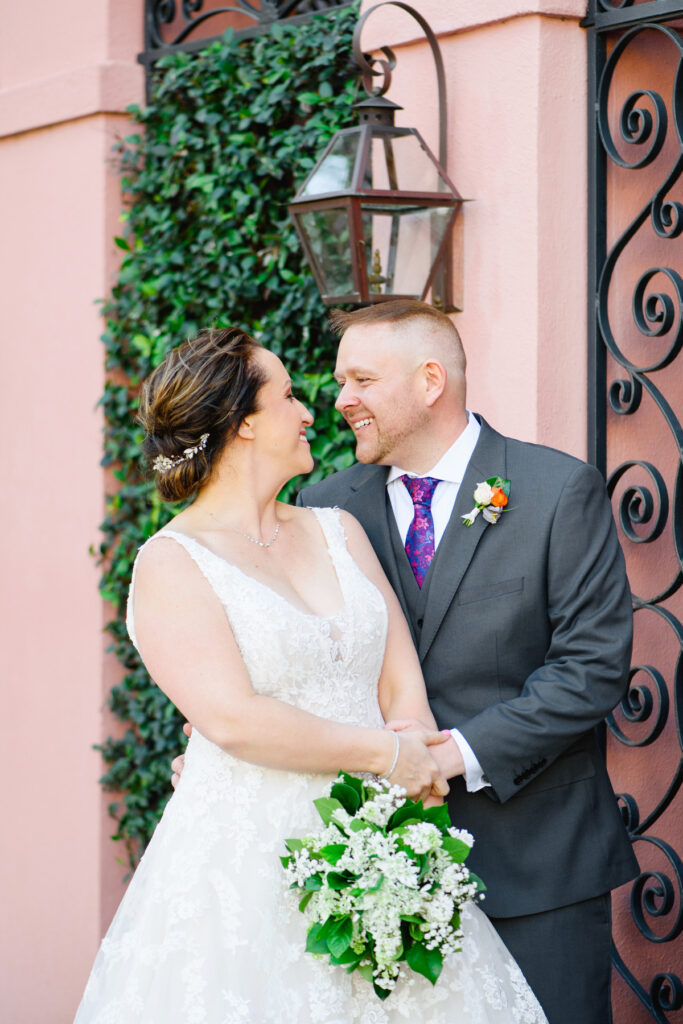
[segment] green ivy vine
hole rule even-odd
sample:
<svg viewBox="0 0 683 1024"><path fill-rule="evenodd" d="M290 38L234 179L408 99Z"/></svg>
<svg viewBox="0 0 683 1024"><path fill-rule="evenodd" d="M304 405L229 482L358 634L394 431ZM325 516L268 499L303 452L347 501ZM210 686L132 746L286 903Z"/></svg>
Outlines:
<svg viewBox="0 0 683 1024"><path fill-rule="evenodd" d="M107 767L101 784L118 795L109 806L132 868L143 851L170 794L169 761L181 748L181 717L150 679L125 633L126 597L137 548L178 510L161 505L140 458L141 431L136 422L139 384L173 347L205 325L239 324L283 358L298 390L315 413L316 423L310 434L317 465L314 480L353 461L349 437L333 409L335 387L331 374L335 345L327 327L326 314L287 214L287 204L332 133L354 122L352 110L356 80L350 64L352 34L358 11L355 5L295 27L278 24L267 34L240 44L231 33L196 54L177 53L158 62L149 106L129 108L137 130L117 146L125 205L124 230L116 242L124 252L118 279L104 308L107 381L102 401L105 417L105 457L116 484L103 524L101 593L116 611L107 628L125 674L108 699L123 734L107 738L99 747ZM291 500L297 487L294 481L283 496Z"/></svg>

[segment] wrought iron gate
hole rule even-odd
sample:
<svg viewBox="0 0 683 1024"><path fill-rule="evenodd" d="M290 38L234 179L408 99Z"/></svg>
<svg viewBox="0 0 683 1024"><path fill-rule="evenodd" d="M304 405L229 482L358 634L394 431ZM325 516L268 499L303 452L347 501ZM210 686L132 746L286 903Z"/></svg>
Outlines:
<svg viewBox="0 0 683 1024"><path fill-rule="evenodd" d="M683 0L591 0L586 20L589 50L589 457L606 474L633 591L635 642L629 694L607 722L607 759L641 869L638 880L616 894L613 960L617 973L640 1001L642 1020L681 1021L683 990L680 974L683 915L683 863L680 858L683 767L683 430L683 199L680 176L683 165Z"/></svg>

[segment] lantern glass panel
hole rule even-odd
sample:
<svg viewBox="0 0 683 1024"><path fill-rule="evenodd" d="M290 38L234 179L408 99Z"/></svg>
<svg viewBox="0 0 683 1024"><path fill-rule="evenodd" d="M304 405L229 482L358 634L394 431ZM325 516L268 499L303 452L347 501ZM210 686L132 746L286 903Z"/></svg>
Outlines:
<svg viewBox="0 0 683 1024"><path fill-rule="evenodd" d="M333 142L332 147L312 173L300 193L300 197L311 197L335 192L348 191L351 187L359 139L359 132L354 132L338 136Z"/></svg>
<svg viewBox="0 0 683 1024"><path fill-rule="evenodd" d="M442 179L434 162L427 154L420 144L419 137L413 134L395 136L387 132L376 132L372 137L370 158L361 188L364 189L435 193L444 192L453 193L449 185Z"/></svg>
<svg viewBox="0 0 683 1024"><path fill-rule="evenodd" d="M363 203L361 207L363 236L366 241L367 269L370 294L422 295L453 212L451 208L420 207L417 203L409 208L396 206L375 206Z"/></svg>
<svg viewBox="0 0 683 1024"><path fill-rule="evenodd" d="M340 295L354 292L353 277L350 256L350 238L348 217L346 208L314 210L296 214L316 260L320 274L325 282L324 295Z"/></svg>

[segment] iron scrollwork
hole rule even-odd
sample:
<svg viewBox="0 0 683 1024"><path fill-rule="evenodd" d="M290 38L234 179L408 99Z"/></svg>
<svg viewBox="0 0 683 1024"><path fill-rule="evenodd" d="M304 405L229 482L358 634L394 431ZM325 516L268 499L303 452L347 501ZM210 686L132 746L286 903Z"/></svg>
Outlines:
<svg viewBox="0 0 683 1024"><path fill-rule="evenodd" d="M646 410L651 424L654 413L669 439L668 465L677 464L672 474L644 458L626 459L608 474L607 483L622 534L627 564L656 542L670 545L665 564L673 566L666 579L645 587L654 591L633 596L635 623L652 614L678 656L669 676L654 664L632 665L628 694L606 723L613 741L627 749L652 747L666 731L677 762L646 815L632 793L620 794L622 814L641 862L655 858L658 867L643 869L631 888L631 917L641 938L665 950L683 931L683 861L672 845L654 832L683 787L683 622L672 609L683 595L683 430L678 409L665 396L666 385L656 376L677 359L683 347L683 277L666 261L640 271L632 291L631 313L639 341L633 344L633 333L623 338L623 321L617 322L614 281L619 267L634 267L633 255L652 251L656 242L663 249L683 232L683 204L670 196L683 171L683 39L679 31L663 21L683 16L683 4L662 0L634 4L634 0L594 0L585 23L591 31L595 121L592 152L594 236L592 245L594 386L591 442L596 463L605 465L607 446L605 410L626 419ZM639 172L659 159L668 166L656 188L608 249L606 236L607 175ZM650 42L657 38L671 62L673 85L670 98L656 88L638 88L619 100L620 112L615 116L614 77L646 33ZM645 987L615 945L612 962L655 1021L667 1024L669 1013L683 1008L683 982L672 970L660 970ZM613 135L612 124L618 125L619 139ZM629 80L637 63L631 59ZM622 261L628 248L631 260ZM608 30L612 46L605 45Z"/></svg>
<svg viewBox="0 0 683 1024"><path fill-rule="evenodd" d="M350 0L261 0L257 4L246 0L236 0L206 10L204 0L183 0L179 3L174 0L146 0L147 50L156 50L176 48L187 42L190 37L206 37L206 32L220 15L233 14L245 16L257 27L266 28L275 22L296 15L310 15L346 5Z"/></svg>

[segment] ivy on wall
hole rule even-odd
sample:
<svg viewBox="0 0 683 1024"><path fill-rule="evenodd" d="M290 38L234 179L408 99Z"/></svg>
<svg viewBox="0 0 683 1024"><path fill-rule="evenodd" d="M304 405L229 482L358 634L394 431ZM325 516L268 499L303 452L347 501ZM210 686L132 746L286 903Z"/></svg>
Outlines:
<svg viewBox="0 0 683 1024"><path fill-rule="evenodd" d="M332 407L336 389L330 372L336 347L327 327L326 315L287 213L287 204L333 132L354 122L355 76L350 66L351 38L358 11L354 6L295 27L278 24L267 34L240 45L231 33L197 54L177 53L158 62L150 106L129 111L140 129L118 145L127 226L116 242L125 251L117 283L104 309L108 379L102 401L105 414L105 466L110 467L118 486L108 502L101 549L104 568L100 591L117 611L108 628L125 674L108 701L124 735L108 738L100 747L107 766L103 787L121 795L110 806L132 867L143 850L170 794L170 759L181 750L181 717L161 691L151 682L125 631L125 607L132 565L138 547L179 509L161 505L140 458L141 431L135 421L140 383L171 348L204 326L238 324L283 358L297 389L317 418L309 435L317 466L313 479L352 463L351 439ZM292 498L295 481L282 496Z"/></svg>

